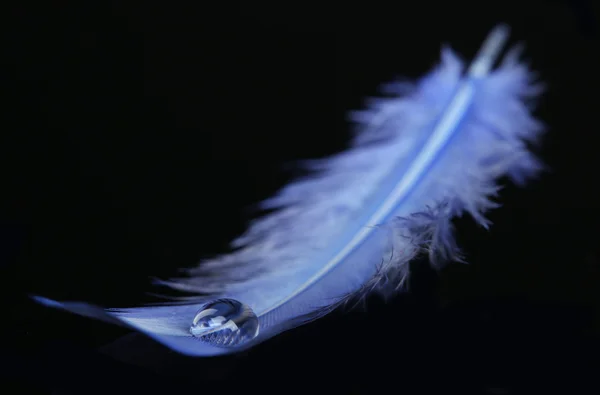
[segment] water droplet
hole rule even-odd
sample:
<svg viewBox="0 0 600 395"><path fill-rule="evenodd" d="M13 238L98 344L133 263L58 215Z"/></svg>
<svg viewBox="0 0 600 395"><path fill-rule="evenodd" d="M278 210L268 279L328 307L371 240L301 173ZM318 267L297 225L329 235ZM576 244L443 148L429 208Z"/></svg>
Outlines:
<svg viewBox="0 0 600 395"><path fill-rule="evenodd" d="M236 346L251 340L257 336L259 332L259 325L258 318L250 307L234 299L217 299L206 304L201 308L194 318L190 331L192 335L208 343L223 347Z"/></svg>

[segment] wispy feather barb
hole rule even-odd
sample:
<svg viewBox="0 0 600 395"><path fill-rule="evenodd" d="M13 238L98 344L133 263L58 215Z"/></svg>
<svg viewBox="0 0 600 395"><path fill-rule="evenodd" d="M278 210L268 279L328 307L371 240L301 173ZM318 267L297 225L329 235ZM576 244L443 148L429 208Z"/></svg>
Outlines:
<svg viewBox="0 0 600 395"><path fill-rule="evenodd" d="M388 294L400 288L407 276L409 263L417 254L427 253L433 266L463 259L453 237L452 218L468 213L482 226L489 226L485 212L499 205L492 200L499 190L496 180L504 175L521 184L542 167L526 146L528 142L536 142L543 128L530 114L528 105L541 91L527 67L518 62L518 49L510 51L496 71L490 71L507 36L508 28L501 26L494 30L469 68L448 48L443 48L441 64L418 82L388 84L384 89L394 97L371 101L368 109L351 114L358 127L351 149L329 159L309 162L310 175L292 183L262 204L262 208L275 210L251 223L246 233L233 242L234 252L203 262L199 267L189 270L187 277L161 282L171 287L205 295L169 305L105 311L85 304L61 303L40 299L43 303L99 318L122 322L151 336L175 350L192 355L216 355L249 347L287 329L323 315L348 299L372 290ZM261 333L252 341L239 347L223 348L197 341L187 331L201 303L218 298L229 298L243 302L257 314Z"/></svg>

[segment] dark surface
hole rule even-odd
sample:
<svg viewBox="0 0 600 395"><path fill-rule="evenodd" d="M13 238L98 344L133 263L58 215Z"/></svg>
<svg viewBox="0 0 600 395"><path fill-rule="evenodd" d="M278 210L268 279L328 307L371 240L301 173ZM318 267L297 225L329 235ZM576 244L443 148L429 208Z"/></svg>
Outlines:
<svg viewBox="0 0 600 395"><path fill-rule="evenodd" d="M582 0L574 2L525 2L472 5L461 2L385 5L373 3L329 9L305 5L196 7L149 6L141 10L124 6L35 9L20 6L7 15L15 24L3 48L10 70L2 76L3 90L11 94L1 133L2 183L1 273L3 298L1 392L9 394L186 393L254 391L284 393L296 389L341 393L549 393L597 393L599 270L598 262L597 119L600 59L596 5ZM253 214L246 208L273 193L298 172L281 170L293 160L327 155L345 148L350 130L344 114L361 106L365 97L377 94L377 85L399 75L418 77L437 61L441 42L448 43L466 58L473 56L488 31L499 21L513 26L513 40L527 43L526 57L549 87L536 112L550 128L540 154L552 170L523 190L509 185L500 196L504 206L491 214L494 225L489 233L464 220L457 222L459 240L471 265L450 265L438 275L422 264L411 282L411 291L385 303L372 297L365 312L335 313L315 323L285 333L247 353L220 359L187 359L168 351L125 330L38 306L26 299L30 292L59 299L83 300L107 306L131 306L154 300L149 278L174 276L177 267L192 267L202 256L225 251L229 240L241 232Z"/></svg>

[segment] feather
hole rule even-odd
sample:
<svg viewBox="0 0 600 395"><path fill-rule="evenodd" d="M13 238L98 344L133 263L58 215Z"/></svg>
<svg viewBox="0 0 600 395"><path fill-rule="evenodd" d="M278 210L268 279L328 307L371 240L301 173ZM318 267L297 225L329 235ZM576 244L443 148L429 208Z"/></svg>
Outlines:
<svg viewBox="0 0 600 395"><path fill-rule="evenodd" d="M497 69L492 69L508 36L508 27L501 25L491 32L469 68L448 48L443 48L439 66L415 83L394 83L385 87L394 97L372 101L368 109L351 114L358 127L351 149L328 159L305 162L310 175L292 183L261 205L272 212L252 222L247 231L232 243L233 252L204 262L188 272L188 276L159 282L173 288L204 295L165 304L124 309L105 309L78 302L59 302L36 296L36 300L45 305L131 327L184 354L202 356L226 354L249 348L281 332L320 317L352 299L374 292L389 295L401 289L408 275L408 263L419 254L426 253L435 267L463 259L453 237L452 218L468 213L483 227L489 226L485 212L499 205L492 200L498 191L497 178L506 175L520 185L540 170L543 165L528 151L528 144L538 140L544 127L530 115L530 102L543 91L527 67L519 62L519 47L509 51ZM228 330L229 337L220 335Z"/></svg>

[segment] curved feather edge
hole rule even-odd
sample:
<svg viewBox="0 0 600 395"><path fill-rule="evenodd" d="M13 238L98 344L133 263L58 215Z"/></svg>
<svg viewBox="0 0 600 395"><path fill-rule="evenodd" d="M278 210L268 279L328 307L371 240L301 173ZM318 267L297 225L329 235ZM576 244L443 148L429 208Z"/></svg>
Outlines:
<svg viewBox="0 0 600 395"><path fill-rule="evenodd" d="M253 222L246 233L233 242L234 252L205 262L188 272L188 277L161 282L176 289L206 294L205 296L178 300L163 306L150 306L127 309L105 309L78 302L58 302L36 296L37 302L94 318L129 326L186 355L209 356L233 352L248 348L285 330L319 317L353 298L375 291L387 295L401 288L408 275L408 263L418 254L427 252L433 265L440 266L449 261L462 259L453 237L452 218L468 213L481 225L487 227L486 211L499 205L492 200L499 190L496 180L505 174L520 185L543 168L541 164L529 151L526 144L537 142L544 127L529 114L532 101L543 90L526 66L517 61L518 49L510 51L499 68L484 77L464 80L464 64L450 49L444 48L439 66L415 84L390 84L385 88L398 96L373 101L368 109L352 115L359 128L350 150L326 160L308 162L312 174L285 187L275 197L264 202L262 208L276 211ZM237 348L214 347L190 336L189 326L201 304L218 297L234 298L248 304L259 316L261 332L257 339ZM403 176L430 136L432 130L461 86L466 83L471 91L468 109L456 123L451 140L438 153L410 193L391 210L383 222L369 224L372 214ZM354 248L340 263L323 272L324 264L348 244L354 235L366 228L373 229L367 240Z"/></svg>

